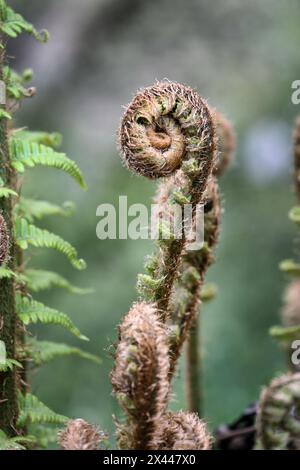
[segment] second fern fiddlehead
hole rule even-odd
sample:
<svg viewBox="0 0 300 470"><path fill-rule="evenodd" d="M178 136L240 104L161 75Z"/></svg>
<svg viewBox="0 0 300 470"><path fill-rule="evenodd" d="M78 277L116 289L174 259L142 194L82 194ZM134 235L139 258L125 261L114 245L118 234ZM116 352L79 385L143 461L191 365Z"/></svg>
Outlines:
<svg viewBox="0 0 300 470"><path fill-rule="evenodd" d="M121 325L119 334L120 338L116 353L115 366L112 375L112 383L114 391L129 420L124 426L120 425L118 431L119 444L121 448L140 449L153 449L153 441L159 430L159 424L167 406L169 390L168 374L169 368L167 335L164 326L160 322L154 307L145 303L136 303L125 317Z"/></svg>
<svg viewBox="0 0 300 470"><path fill-rule="evenodd" d="M259 446L266 450L300 450L300 372L293 374L288 374L272 381L269 387L264 390L260 398L257 420L257 429Z"/></svg>

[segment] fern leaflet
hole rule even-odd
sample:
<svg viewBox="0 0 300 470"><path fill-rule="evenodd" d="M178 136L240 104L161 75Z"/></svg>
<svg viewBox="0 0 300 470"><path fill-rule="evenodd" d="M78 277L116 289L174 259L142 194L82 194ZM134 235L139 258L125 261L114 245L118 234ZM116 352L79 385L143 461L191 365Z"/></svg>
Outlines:
<svg viewBox="0 0 300 470"><path fill-rule="evenodd" d="M77 250L68 242L57 235L28 223L26 219L22 218L18 218L15 222L15 232L17 244L24 250L27 249L29 244L35 247L43 247L55 249L65 255L76 269L85 269L86 265L83 259L78 259Z"/></svg>
<svg viewBox="0 0 300 470"><path fill-rule="evenodd" d="M18 316L25 325L38 323L39 322L43 324L51 324L58 325L64 328L77 337L83 340L89 340L85 336L80 333L79 329L75 326L70 318L66 314L46 306L40 302L34 300L27 297L21 296L19 293L16 297L16 304Z"/></svg>
<svg viewBox="0 0 300 470"><path fill-rule="evenodd" d="M62 276L56 273L51 271L32 269L27 269L22 274L22 280L27 286L30 291L37 292L55 287L61 288L65 289L71 293L83 295L84 294L92 293L92 289L87 289L81 288L74 286ZM0 278L1 276L1 268L0 269Z"/></svg>
<svg viewBox="0 0 300 470"><path fill-rule="evenodd" d="M275 326L270 329L270 335L280 341L284 342L288 342L290 343L295 340L299 339L300 335L300 325L296 326L288 327L279 326Z"/></svg>
<svg viewBox="0 0 300 470"><path fill-rule="evenodd" d="M31 339L27 344L26 349L27 357L33 360L36 365L40 365L51 361L56 358L66 356L75 355L84 359L86 359L98 364L102 363L99 357L81 350L81 349L68 345L45 341L38 341L35 339Z"/></svg>
<svg viewBox="0 0 300 470"><path fill-rule="evenodd" d="M25 167L33 168L37 165L41 165L54 168L61 169L71 176L76 181L77 181L82 188L86 189L86 184L79 168L75 162L70 159L63 153L59 153L50 147L34 142L20 140L16 138L12 138L10 142L10 146L11 162L16 171L22 173L25 171Z"/></svg>
<svg viewBox="0 0 300 470"><path fill-rule="evenodd" d="M42 42L46 42L48 39L48 33L45 31L38 32L33 25L26 21L21 15L17 13L11 8L5 5L3 1L1 1L1 7L3 18L3 20L0 25L0 28L3 33L12 38L16 38L18 36L23 32L27 33L34 36L38 41Z"/></svg>
<svg viewBox="0 0 300 470"><path fill-rule="evenodd" d="M31 444L35 442L35 438L32 436L24 436L12 437L14 438L8 437L1 429L0 431L0 450L26 450L26 448L21 444Z"/></svg>
<svg viewBox="0 0 300 470"><path fill-rule="evenodd" d="M30 131L22 129L21 130L17 130L16 135L18 139L24 142L42 144L49 147L56 148L60 147L62 143L62 135L57 132L50 133L42 131Z"/></svg>
<svg viewBox="0 0 300 470"><path fill-rule="evenodd" d="M17 216L26 218L29 222L33 222L34 218L39 220L47 216L57 215L64 216L70 216L74 211L74 204L68 201L67 201L61 206L51 203L47 201L30 199L24 198L20 198L19 202L15 207L15 212ZM1 196L1 187L0 189L0 198Z"/></svg>
<svg viewBox="0 0 300 470"><path fill-rule="evenodd" d="M39 424L43 423L60 424L60 425L65 424L68 420L68 418L62 415L56 413L49 409L46 405L39 401L37 397L31 394L27 393L26 395L19 394L19 405L20 411L18 419L18 426L24 427L30 424Z"/></svg>

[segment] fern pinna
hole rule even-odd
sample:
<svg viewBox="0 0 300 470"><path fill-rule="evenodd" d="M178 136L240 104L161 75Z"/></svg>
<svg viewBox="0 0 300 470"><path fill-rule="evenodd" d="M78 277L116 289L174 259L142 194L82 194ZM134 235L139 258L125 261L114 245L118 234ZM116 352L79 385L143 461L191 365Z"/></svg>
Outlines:
<svg viewBox="0 0 300 470"><path fill-rule="evenodd" d="M31 294L53 287L60 287L74 293L82 294L89 291L74 286L57 273L44 270L30 269L24 255L29 246L51 248L65 255L73 266L80 270L85 268L85 262L79 258L75 248L59 236L35 225L36 221L48 215L71 215L73 207L71 203L66 204L61 207L52 203L23 198L21 194L21 181L19 176L28 169L39 165L58 169L70 176L85 190L86 185L78 165L58 149L62 139L58 133L36 132L13 128L13 113L16 108L16 102L34 95L34 88L27 88L26 83L32 76L27 72L19 75L8 66L6 54L6 44L8 39L17 37L23 32L32 35L41 42L47 41L48 35L45 31L40 33L20 15L14 12L4 0L0 0L0 27L1 33L0 56L0 76L2 93L0 111L0 318L0 449L15 449L44 446L56 437L56 429L47 425L61 425L67 421L67 417L56 414L29 392L27 373L28 369L38 366L55 358L72 354L98 362L98 358L76 347L44 341L39 341L26 334L27 325L38 323L59 325L81 340L87 339L78 329L66 314L35 300Z"/></svg>

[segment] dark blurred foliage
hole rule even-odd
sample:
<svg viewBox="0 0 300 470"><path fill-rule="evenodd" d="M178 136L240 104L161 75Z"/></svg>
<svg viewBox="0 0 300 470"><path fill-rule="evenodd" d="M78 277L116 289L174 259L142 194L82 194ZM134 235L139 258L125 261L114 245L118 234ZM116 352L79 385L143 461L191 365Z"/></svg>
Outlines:
<svg viewBox="0 0 300 470"><path fill-rule="evenodd" d="M56 201L75 200L78 209L74 219L50 219L43 225L69 239L89 264L86 272L74 272L58 254L34 250L31 254L31 264L58 270L75 283L96 289L92 295L79 298L57 290L39 296L44 302L69 313L91 341L85 346L92 352L101 354L104 363L99 367L76 358L59 360L44 367L33 375L33 390L52 408L71 417L80 417L99 424L112 434L112 414L119 412L111 393L109 373L112 366L111 345L116 339L116 325L136 297L135 286L136 275L142 268L143 258L152 248L149 241L99 241L96 237L96 207L103 202L117 203L119 194L128 195L129 201L149 203L154 190L154 184L132 176L122 166L116 150L115 136L123 106L129 102L135 90L165 77L193 86L234 123L238 139L236 164L221 183L225 209L217 263L209 272L209 279L219 284L218 298L203 309L201 316L205 393L205 415L211 427L235 420L248 404L256 400L262 385L285 366L283 353L268 335L268 328L277 322L285 280L278 268L279 260L293 255L295 230L287 218L287 212L293 203L290 136L293 121L299 110L291 101L291 82L300 78L299 47L299 0L254 0L247 2L240 0L151 0L33 0L25 2L15 0L10 3L40 28L47 27L52 37L47 45L39 45L30 37L10 42L10 51L16 70L33 67L38 94L34 99L23 104L17 118L17 125L43 130L58 130L64 133L64 149L83 168L90 190L84 194L65 176L49 170L27 171L24 193ZM79 344L58 328L40 328L33 330L41 337ZM175 410L185 407L182 366L172 406Z"/></svg>

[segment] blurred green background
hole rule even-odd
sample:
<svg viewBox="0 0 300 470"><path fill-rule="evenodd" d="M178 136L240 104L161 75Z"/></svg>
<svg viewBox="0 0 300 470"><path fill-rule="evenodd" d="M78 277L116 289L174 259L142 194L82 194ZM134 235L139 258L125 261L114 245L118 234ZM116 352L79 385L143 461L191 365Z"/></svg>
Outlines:
<svg viewBox="0 0 300 470"><path fill-rule="evenodd" d="M24 103L17 117L17 125L41 130L60 131L64 134L63 148L82 168L90 189L85 194L66 176L47 169L27 171L24 181L24 194L58 202L75 200L78 213L71 219L49 219L41 224L64 237L74 244L89 266L85 272L74 272L63 257L51 251L34 250L30 253L31 266L57 270L77 285L94 288L94 294L79 297L57 290L39 295L42 301L71 315L73 320L90 339L90 343L79 345L104 358L100 367L77 358L57 360L34 373L32 380L34 393L54 410L72 417L81 417L98 424L113 436L112 414L120 413L111 393L109 374L112 367L111 346L116 339L117 325L136 297L135 286L137 272L141 272L144 256L152 250L151 241L99 241L96 236L96 207L103 202L117 203L119 195L127 195L130 203L150 203L155 187L153 183L133 176L122 166L116 149L115 138L123 106L129 102L135 90L165 77L194 87L233 122L238 138L236 162L221 184L225 210L216 264L209 272L208 278L218 284L218 298L202 310L201 324L203 347L205 398L205 417L212 428L237 417L249 403L256 399L263 384L285 367L284 355L268 334L269 327L278 321L282 293L286 280L278 270L278 261L293 255L296 232L286 215L294 200L292 185L291 129L299 108L291 103L291 83L300 77L299 47L300 37L299 21L300 5L299 0L254 0L247 2L239 0L71 0L15 1L9 2L39 28L46 27L52 36L48 44L40 45L29 37L10 42L11 61L18 71L31 66L35 72L34 84L38 90L37 97ZM78 345L78 341L57 327L40 327L33 330L42 339L52 339ZM185 368L181 366L171 407L178 409L185 407L183 380Z"/></svg>

